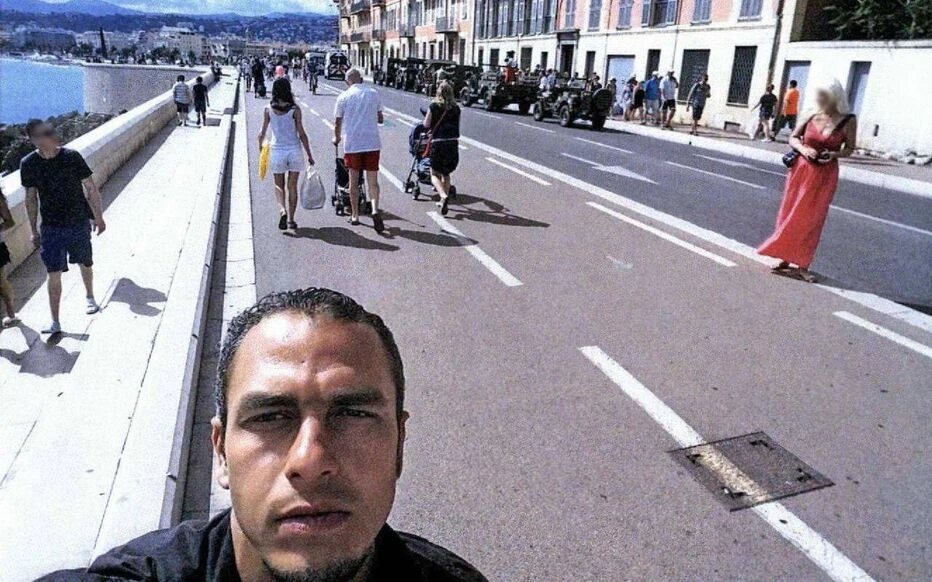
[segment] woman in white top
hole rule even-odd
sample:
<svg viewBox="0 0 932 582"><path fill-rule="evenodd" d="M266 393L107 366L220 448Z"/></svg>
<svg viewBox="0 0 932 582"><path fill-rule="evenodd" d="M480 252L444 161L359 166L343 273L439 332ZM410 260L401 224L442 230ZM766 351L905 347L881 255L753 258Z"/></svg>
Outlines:
<svg viewBox="0 0 932 582"><path fill-rule="evenodd" d="M264 109L262 128L258 137L261 150L267 131L271 125L269 168L274 178L277 200L280 207L280 215L278 225L279 230L296 229L295 214L298 197L298 183L300 172L306 168L302 156L302 146L307 158L307 165L314 165L314 160L308 138L303 127L301 109L296 105L289 79L282 77L275 80L272 86L271 104ZM287 205L285 201L286 174L288 195Z"/></svg>
<svg viewBox="0 0 932 582"><path fill-rule="evenodd" d="M172 90L178 118L178 126L184 125L187 126L187 122L190 105L193 99L191 88L186 84L184 75L178 75Z"/></svg>

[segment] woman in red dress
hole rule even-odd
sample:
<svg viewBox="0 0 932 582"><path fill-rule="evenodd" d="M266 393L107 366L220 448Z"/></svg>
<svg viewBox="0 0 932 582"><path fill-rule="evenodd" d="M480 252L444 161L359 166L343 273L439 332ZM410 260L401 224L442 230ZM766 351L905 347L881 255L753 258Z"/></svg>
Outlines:
<svg viewBox="0 0 932 582"><path fill-rule="evenodd" d="M846 95L840 83L836 80L824 86L819 86L815 92L817 111L796 128L789 141L790 146L799 153L796 163L789 169L784 196L778 214L774 233L757 249L760 254L780 259L781 263L771 270L776 274L786 274L813 283L816 277L809 271L838 182L838 158L850 156L856 145L857 121L850 112Z"/></svg>

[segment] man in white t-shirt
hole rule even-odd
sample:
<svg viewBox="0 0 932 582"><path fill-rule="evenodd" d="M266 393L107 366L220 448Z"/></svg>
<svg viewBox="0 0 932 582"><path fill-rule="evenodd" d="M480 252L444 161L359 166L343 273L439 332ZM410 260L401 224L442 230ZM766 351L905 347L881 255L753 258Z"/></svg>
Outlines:
<svg viewBox="0 0 932 582"><path fill-rule="evenodd" d="M359 172L364 171L370 199L372 203L372 217L375 230L380 233L384 230L384 224L378 208L380 191L378 179L380 151L379 125L383 123L383 113L378 92L372 87L364 84L361 71L354 67L346 74L346 82L350 87L337 97L334 110L334 144L338 145L345 132L344 160L349 173L351 212L350 224L359 225L359 194L358 190Z"/></svg>

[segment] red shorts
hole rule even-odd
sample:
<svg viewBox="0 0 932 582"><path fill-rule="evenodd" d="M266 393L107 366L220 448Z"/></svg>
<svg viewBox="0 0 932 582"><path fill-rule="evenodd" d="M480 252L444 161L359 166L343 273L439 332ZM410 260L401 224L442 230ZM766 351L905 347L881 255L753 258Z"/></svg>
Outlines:
<svg viewBox="0 0 932 582"><path fill-rule="evenodd" d="M344 159L345 165L348 169L370 171L379 171L380 153L379 149L374 151L352 153L346 153Z"/></svg>

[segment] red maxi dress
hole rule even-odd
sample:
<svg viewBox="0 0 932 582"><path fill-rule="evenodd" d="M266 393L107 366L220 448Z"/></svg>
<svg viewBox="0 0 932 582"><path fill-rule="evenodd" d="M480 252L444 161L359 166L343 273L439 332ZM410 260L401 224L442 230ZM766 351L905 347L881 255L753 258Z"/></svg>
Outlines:
<svg viewBox="0 0 932 582"><path fill-rule="evenodd" d="M838 182L839 169L837 159L824 164L810 161L801 154L789 171L785 187L785 192L777 217L775 231L758 249L758 253L792 263L807 270L811 265ZM818 151L840 151L847 134L839 127L826 137L813 123L809 123L804 134L804 144Z"/></svg>

